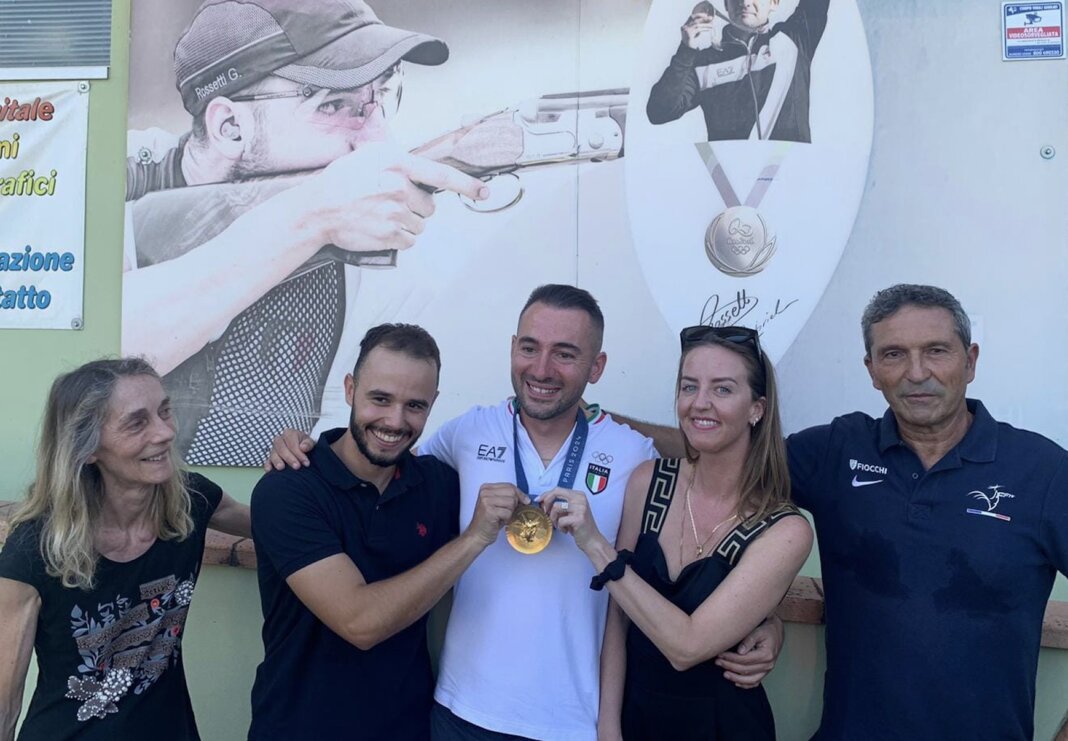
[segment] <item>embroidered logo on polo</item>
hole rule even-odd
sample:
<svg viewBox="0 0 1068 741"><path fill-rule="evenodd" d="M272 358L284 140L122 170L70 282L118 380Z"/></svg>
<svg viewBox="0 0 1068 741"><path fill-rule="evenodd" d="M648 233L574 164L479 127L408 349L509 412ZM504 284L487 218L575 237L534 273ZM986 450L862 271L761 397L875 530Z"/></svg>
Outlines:
<svg viewBox="0 0 1068 741"><path fill-rule="evenodd" d="M477 460L484 461L503 463L505 454L507 450L507 446L498 446L487 444L480 444L477 450Z"/></svg>
<svg viewBox="0 0 1068 741"><path fill-rule="evenodd" d="M850 459L849 464L850 470L863 472L885 476L889 473L886 467L869 464L861 462L856 459ZM860 479L855 474L851 482L852 487L857 488L882 483L885 479Z"/></svg>
<svg viewBox="0 0 1068 741"><path fill-rule="evenodd" d="M986 487L986 492L978 490L971 491L966 495L984 503L986 509L967 508L966 513L994 518L1006 522L1010 522L1012 517L994 511L1002 499L1013 499L1015 495L1001 490L1002 485L996 484Z"/></svg>
<svg viewBox="0 0 1068 741"><path fill-rule="evenodd" d="M608 484L610 473L610 468L593 463L589 463L587 470L585 480L586 488L594 495L599 494L605 490Z"/></svg>

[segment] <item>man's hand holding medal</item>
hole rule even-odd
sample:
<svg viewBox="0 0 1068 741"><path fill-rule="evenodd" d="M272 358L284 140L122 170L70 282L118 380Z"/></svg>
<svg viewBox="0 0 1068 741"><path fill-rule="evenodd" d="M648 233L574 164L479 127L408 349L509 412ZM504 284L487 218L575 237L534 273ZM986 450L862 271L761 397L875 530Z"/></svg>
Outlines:
<svg viewBox="0 0 1068 741"><path fill-rule="evenodd" d="M599 539L607 544L607 541L600 532L592 515L586 495L579 491L557 487L543 495L539 503L555 528L571 535L580 549L586 552L589 545Z"/></svg>
<svg viewBox="0 0 1068 741"><path fill-rule="evenodd" d="M502 527L512 520L516 511L530 505L530 499L512 483L486 483L480 487L479 494L472 517L465 534L478 540L484 547L493 544L496 540Z"/></svg>

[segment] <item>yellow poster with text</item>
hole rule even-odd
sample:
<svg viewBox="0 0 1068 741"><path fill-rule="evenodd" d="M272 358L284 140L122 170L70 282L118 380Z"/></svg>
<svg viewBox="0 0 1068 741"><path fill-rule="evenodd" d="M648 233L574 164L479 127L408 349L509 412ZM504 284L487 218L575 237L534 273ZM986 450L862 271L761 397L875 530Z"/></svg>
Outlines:
<svg viewBox="0 0 1068 741"><path fill-rule="evenodd" d="M0 84L0 328L80 329L82 325L86 162L88 115L88 83L82 82Z"/></svg>

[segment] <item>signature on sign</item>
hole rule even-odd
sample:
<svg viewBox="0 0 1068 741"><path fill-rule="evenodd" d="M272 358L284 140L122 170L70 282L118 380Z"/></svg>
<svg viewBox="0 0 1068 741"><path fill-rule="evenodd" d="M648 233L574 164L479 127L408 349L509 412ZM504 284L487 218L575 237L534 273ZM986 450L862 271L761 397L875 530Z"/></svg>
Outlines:
<svg viewBox="0 0 1068 741"><path fill-rule="evenodd" d="M743 289L736 292L733 298L725 300L718 294L711 295L706 301L701 313L700 325L719 327L741 325L751 326L759 332L772 321L786 312L798 299L774 299L774 306L761 308L761 299L750 295ZM746 317L757 318L757 322L745 321Z"/></svg>

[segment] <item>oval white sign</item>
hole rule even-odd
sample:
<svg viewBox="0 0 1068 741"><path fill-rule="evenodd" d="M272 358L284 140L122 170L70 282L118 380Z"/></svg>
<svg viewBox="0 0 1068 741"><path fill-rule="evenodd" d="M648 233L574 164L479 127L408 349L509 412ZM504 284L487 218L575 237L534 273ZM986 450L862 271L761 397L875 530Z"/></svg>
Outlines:
<svg viewBox="0 0 1068 741"><path fill-rule="evenodd" d="M782 356L810 315L837 265L852 228L864 189L873 131L872 73L863 26L854 0L719 0L714 3L655 0L649 11L629 103L625 165L628 211L634 242L648 286L668 324L675 329L694 324L743 325L760 329L762 344L774 361Z"/></svg>

